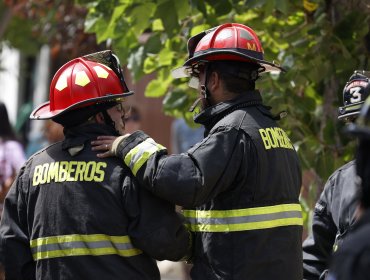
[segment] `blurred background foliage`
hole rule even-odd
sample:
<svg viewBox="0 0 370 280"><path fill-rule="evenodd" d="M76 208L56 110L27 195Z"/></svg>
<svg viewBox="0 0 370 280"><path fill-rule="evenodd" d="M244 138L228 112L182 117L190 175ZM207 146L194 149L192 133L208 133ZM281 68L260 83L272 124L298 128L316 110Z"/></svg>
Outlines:
<svg viewBox="0 0 370 280"><path fill-rule="evenodd" d="M353 158L354 143L341 132L344 124L337 120L337 108L342 104L342 90L346 82L355 69L368 69L370 46L369 24L370 12L370 0L180 0L132 0L20 1L3 0L0 4L0 40L29 53L36 52L42 44L50 44L52 56L62 61L100 49L111 48L118 54L122 64L129 68L135 81L150 73L157 74L146 88L145 95L151 98L164 97L163 112L176 117L183 116L191 123L192 113L186 112L196 97L196 92L188 88L186 80L173 80L169 70L181 66L187 57L186 43L189 37L211 27L227 22L236 22L251 26L257 33L265 50L265 59L278 61L288 72L279 75L267 74L259 79L258 88L262 91L265 102L273 107L273 112L287 111L288 115L281 122L282 127L287 130L298 151L308 184L301 194L307 222L311 210L328 176L339 166Z"/></svg>

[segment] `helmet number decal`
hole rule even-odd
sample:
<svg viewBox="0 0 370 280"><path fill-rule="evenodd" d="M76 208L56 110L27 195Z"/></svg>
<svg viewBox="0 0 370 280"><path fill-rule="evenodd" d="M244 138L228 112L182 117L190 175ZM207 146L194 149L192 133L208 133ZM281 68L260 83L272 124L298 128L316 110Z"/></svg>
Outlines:
<svg viewBox="0 0 370 280"><path fill-rule="evenodd" d="M350 89L351 98L350 99L351 103L353 103L360 102L362 98L361 91L361 87L354 87Z"/></svg>

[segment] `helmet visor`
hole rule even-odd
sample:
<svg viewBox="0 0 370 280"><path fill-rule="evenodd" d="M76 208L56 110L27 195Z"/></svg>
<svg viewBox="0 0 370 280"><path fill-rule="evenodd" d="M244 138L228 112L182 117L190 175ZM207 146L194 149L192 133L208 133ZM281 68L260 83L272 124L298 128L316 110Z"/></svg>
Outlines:
<svg viewBox="0 0 370 280"><path fill-rule="evenodd" d="M197 89L199 88L199 77L192 76L189 81L188 84L188 86L192 88Z"/></svg>
<svg viewBox="0 0 370 280"><path fill-rule="evenodd" d="M172 70L172 76L175 78L179 78L190 77L189 84L188 82L189 87L193 88L198 89L199 83L199 76L202 70L203 72L205 67L205 66L208 62L209 61L200 60L190 66L185 66Z"/></svg>

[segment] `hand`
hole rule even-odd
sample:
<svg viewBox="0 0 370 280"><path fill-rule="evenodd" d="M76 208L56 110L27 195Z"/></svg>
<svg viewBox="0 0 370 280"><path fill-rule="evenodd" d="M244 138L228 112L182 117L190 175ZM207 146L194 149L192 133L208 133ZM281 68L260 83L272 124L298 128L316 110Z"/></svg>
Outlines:
<svg viewBox="0 0 370 280"><path fill-rule="evenodd" d="M92 149L93 151L97 151L102 153L97 153L97 157L102 158L111 157L115 155L112 149L113 144L114 140L118 137L114 136L99 136L98 135L97 140L91 141Z"/></svg>

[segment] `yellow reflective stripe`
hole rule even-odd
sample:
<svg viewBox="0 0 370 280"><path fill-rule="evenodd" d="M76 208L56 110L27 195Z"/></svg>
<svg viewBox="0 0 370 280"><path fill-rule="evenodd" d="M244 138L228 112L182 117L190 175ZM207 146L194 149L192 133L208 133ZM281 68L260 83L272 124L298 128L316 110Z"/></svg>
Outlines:
<svg viewBox="0 0 370 280"><path fill-rule="evenodd" d="M53 258L61 257L78 256L89 255L91 256L110 255L114 254L119 255L123 257L129 257L133 256L138 255L142 252L138 253L137 249L126 250L122 251L123 250L117 250L113 248L90 249L77 248L74 248L70 249L56 250L52 251L38 252L33 254L33 258L35 261L37 260Z"/></svg>
<svg viewBox="0 0 370 280"><path fill-rule="evenodd" d="M133 247L128 236L110 236L102 234L86 235L79 235L75 234L71 235L44 237L29 241L34 260L38 260L42 259L60 257L87 255L97 256L101 255L116 254L125 257L135 256L142 253L142 251Z"/></svg>
<svg viewBox="0 0 370 280"><path fill-rule="evenodd" d="M131 239L127 236L110 236L103 234L95 234L85 235L74 234L70 235L62 235L58 236L42 237L34 240L30 240L31 248L42 245L47 244L59 243L80 241L89 242L104 241L109 240L116 243L129 243Z"/></svg>
<svg viewBox="0 0 370 280"><path fill-rule="evenodd" d="M145 164L151 155L158 151L166 149L165 147L161 145L156 143L152 138L149 138L144 141L129 151L129 153L125 156L124 161L126 165L130 168L134 175L136 175L136 174L141 167Z"/></svg>
<svg viewBox="0 0 370 280"><path fill-rule="evenodd" d="M293 225L302 226L303 222L300 204L284 204L280 205L242 209L226 210L184 210L183 213L187 220L187 226L191 231L212 232L226 232L235 231L254 230L272 228L276 227Z"/></svg>
<svg viewBox="0 0 370 280"><path fill-rule="evenodd" d="M282 205L277 205L261 207L249 208L243 209L221 210L183 210L185 217L200 217L204 218L211 217L218 218L216 217L224 218L228 217L249 216L254 215L269 214L282 212L289 211L302 211L300 204L280 204Z"/></svg>
<svg viewBox="0 0 370 280"><path fill-rule="evenodd" d="M284 219L262 222L257 222L241 224L217 225L198 224L200 225L193 224L188 224L186 225L188 229L194 232L230 232L239 231L256 230L272 228L284 226L294 226L292 225L302 226L303 222L302 218L287 218L289 219Z"/></svg>

